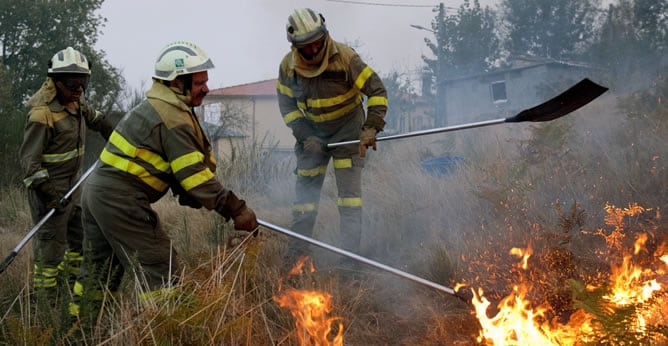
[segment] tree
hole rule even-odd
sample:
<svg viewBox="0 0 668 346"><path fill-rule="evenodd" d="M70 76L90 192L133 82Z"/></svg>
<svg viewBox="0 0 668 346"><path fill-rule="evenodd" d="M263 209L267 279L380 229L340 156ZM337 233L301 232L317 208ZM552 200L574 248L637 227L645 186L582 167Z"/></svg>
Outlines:
<svg viewBox="0 0 668 346"><path fill-rule="evenodd" d="M501 4L504 19L506 39L505 46L507 51L514 55L528 55L561 59L573 59L579 57L591 42L595 22L597 18L600 0L573 0L565 1L543 0L503 0Z"/></svg>
<svg viewBox="0 0 668 346"><path fill-rule="evenodd" d="M394 71L383 77L382 80L387 92L388 102L388 111L385 117L386 125L386 130L402 130L401 121L402 116L406 114L410 114L415 107L415 100L417 96L408 78L397 71Z"/></svg>
<svg viewBox="0 0 668 346"><path fill-rule="evenodd" d="M439 110L444 106L438 104L444 100L444 95L439 93L439 87L446 79L488 71L500 56L499 47L499 41L496 34L496 13L488 7L482 8L478 0L474 0L472 5L470 0L464 0L463 4L459 7L456 14L447 15L445 7L442 2L435 11L436 15L432 23L432 31L435 36L435 41L425 38L426 44L433 54L435 58L422 57L427 67L427 73L431 75L437 87L435 115L436 114L437 124L443 125L447 123Z"/></svg>
<svg viewBox="0 0 668 346"><path fill-rule="evenodd" d="M0 96L0 115L3 119L3 125L0 129L0 145L2 162L17 162L17 153L22 139L23 127L28 109L25 101L38 90L46 78L47 64L50 58L57 52L69 46L79 50L87 56L92 66L92 76L86 92L89 102L104 113L110 114L114 109L121 91L123 80L118 71L106 61L104 52L94 50L100 30L106 19L96 14L104 0L0 0L0 79L4 88ZM16 165L4 165L0 175L5 183L15 180L18 175Z"/></svg>
<svg viewBox="0 0 668 346"><path fill-rule="evenodd" d="M110 111L113 104L121 89L122 78L116 69L104 60L104 52L93 49L100 29L106 20L95 13L101 6L104 0L24 0L20 1L0 0L0 44L2 48L1 62L5 65L11 75L14 88L12 96L13 107L18 107L41 86L45 79L47 63L56 52L70 46L83 52L92 63L92 78L87 92L90 101L103 111Z"/></svg>
<svg viewBox="0 0 668 346"><path fill-rule="evenodd" d="M607 9L601 28L591 51L591 59L596 63L606 68L622 88L635 88L640 83L642 88L651 87L647 82L658 79L665 70L665 65L668 61L664 60L668 49L668 17L664 14L668 12L668 0L651 1L641 0L622 0Z"/></svg>

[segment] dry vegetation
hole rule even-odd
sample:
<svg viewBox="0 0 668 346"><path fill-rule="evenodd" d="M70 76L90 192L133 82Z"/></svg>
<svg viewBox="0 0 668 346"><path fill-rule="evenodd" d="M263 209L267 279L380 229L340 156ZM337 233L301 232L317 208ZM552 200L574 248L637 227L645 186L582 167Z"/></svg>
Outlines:
<svg viewBox="0 0 668 346"><path fill-rule="evenodd" d="M564 118L543 125L509 125L381 143L378 152L371 152L364 178L365 222L363 240L364 256L452 288L457 282L484 288L492 301L508 294L512 283L526 279L538 283L530 296L536 304L548 302L559 320L568 320L576 300L577 283L601 282L611 268L605 257L606 243L598 229L608 235L611 226L605 223L607 203L623 208L634 202L653 210L621 220L629 240L642 231L652 234L651 244L656 245L667 239L668 227L661 214L668 204L668 157L666 112L636 115L617 110L617 99L608 94L582 110ZM175 296L139 304L130 279L119 296L109 296L105 308L94 324L69 328L64 318L66 303L53 310L32 306L29 293L31 245L24 248L11 266L0 277L0 344L63 344L76 343L122 345L152 344L299 345L289 311L280 308L273 298L286 286L328 292L333 297L333 313L343 322L345 345L475 345L480 327L471 307L456 298L371 268L362 268L362 280L343 280L344 270L335 267L337 256L324 250L314 249L313 259L316 271L283 283L280 288L286 237L265 229L258 238L245 238L240 245L228 246L232 232L215 213L181 207L168 196L155 205L176 246L185 268ZM288 227L294 178L289 164L276 164L251 148L243 148L233 164L221 164L221 180L248 200L261 220ZM0 251L7 255L31 226L22 190L8 188L0 196ZM330 166L326 181L315 236L324 242L336 244L338 221L335 200L336 191ZM420 160L429 156L454 155L464 157L464 163L447 176L433 176L420 167ZM635 336L624 336L627 329L614 312L607 315L607 332L598 342L641 344ZM518 272L512 265L518 261L508 253L512 247L533 247L530 272ZM666 316L645 332L643 342L666 344ZM663 284L668 285L664 271Z"/></svg>

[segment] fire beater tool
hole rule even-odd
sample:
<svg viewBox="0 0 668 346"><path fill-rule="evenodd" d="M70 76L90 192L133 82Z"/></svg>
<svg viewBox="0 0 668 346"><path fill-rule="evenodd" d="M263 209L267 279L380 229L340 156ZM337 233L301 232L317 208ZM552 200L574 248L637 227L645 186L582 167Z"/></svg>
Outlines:
<svg viewBox="0 0 668 346"><path fill-rule="evenodd" d="M4 260L0 265L0 273L4 272L4 271L14 259L20 251L26 244L51 216L55 213L56 209L52 208L33 227L27 234ZM89 167L72 187L68 190L66 194L62 197L61 202L65 202L85 180L92 172L96 165L95 163Z"/></svg>
<svg viewBox="0 0 668 346"><path fill-rule="evenodd" d="M510 117L445 127L417 131L394 135L385 136L376 138L376 141L382 141L419 136L437 133L448 132L507 123L530 122L544 122L554 120L570 113L589 103L609 89L597 84L589 79L585 78L565 91L551 99L541 104L528 109L523 110L519 113ZM351 140L342 142L330 143L326 146L329 148L352 144L358 144L360 140Z"/></svg>

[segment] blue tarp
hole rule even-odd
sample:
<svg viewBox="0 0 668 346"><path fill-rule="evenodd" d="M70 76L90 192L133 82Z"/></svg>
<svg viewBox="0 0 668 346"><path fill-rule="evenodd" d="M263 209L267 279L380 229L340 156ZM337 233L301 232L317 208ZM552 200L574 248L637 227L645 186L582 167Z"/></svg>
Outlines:
<svg viewBox="0 0 668 346"><path fill-rule="evenodd" d="M421 161L421 166L429 173L435 176L444 176L453 172L457 168L458 164L463 163L464 158L457 156L442 156Z"/></svg>

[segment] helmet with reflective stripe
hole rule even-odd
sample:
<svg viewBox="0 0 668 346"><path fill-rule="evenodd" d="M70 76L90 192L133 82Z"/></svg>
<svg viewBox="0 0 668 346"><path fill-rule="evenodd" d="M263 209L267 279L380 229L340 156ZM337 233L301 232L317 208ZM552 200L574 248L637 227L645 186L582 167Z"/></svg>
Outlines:
<svg viewBox="0 0 668 346"><path fill-rule="evenodd" d="M59 74L84 74L89 75L91 74L90 65L86 57L80 52L68 46L67 48L60 51L52 57L48 64L48 75Z"/></svg>
<svg viewBox="0 0 668 346"><path fill-rule="evenodd" d="M315 12L311 9L307 8L297 9L288 17L288 21L286 27L288 41L297 47L307 45L323 38L327 32L327 30L324 17L320 14Z"/></svg>
<svg viewBox="0 0 668 346"><path fill-rule="evenodd" d="M177 76L191 74L208 70L214 68L214 65L204 50L191 42L183 41L178 41L169 44L164 47L159 54L155 64L155 72L153 77L160 80L170 81L174 80Z"/></svg>

